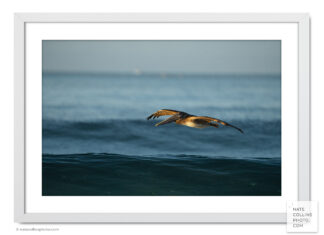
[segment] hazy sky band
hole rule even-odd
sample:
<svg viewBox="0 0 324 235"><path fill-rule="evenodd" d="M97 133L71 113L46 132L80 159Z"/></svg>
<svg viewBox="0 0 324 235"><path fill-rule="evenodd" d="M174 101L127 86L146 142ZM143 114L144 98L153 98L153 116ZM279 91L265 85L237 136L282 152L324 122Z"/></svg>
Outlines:
<svg viewBox="0 0 324 235"><path fill-rule="evenodd" d="M281 74L281 40L44 40L42 50L42 64L43 72L98 73L165 73L188 74L192 73L199 74Z"/></svg>

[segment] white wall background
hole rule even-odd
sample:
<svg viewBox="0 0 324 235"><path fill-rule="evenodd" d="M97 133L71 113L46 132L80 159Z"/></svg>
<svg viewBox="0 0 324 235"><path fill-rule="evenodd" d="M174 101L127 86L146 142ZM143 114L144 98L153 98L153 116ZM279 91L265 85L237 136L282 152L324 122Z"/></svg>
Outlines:
<svg viewBox="0 0 324 235"><path fill-rule="evenodd" d="M0 4L0 22L1 26L0 47L0 151L0 178L1 182L0 219L0 234L11 234L16 233L17 228L59 228L59 232L47 232L52 233L69 234L73 233L84 234L164 234L243 234L286 234L286 225L224 225L101 225L22 225L13 223L13 35L13 12L20 12L214 12L231 13L242 12L246 13L253 12L276 12L280 13L297 12L309 12L311 17L311 62L312 80L311 84L312 116L311 150L312 154L312 198L319 201L319 211L321 219L321 213L324 209L323 204L324 189L322 181L324 174L322 167L324 162L323 136L324 130L324 68L324 29L324 3L320 0L269 0L265 1L255 0L202 0L198 1L190 0L120 0L116 1L104 0L57 0L53 1L39 0L16 0L6 1L2 0ZM319 232L323 230L320 223ZM40 233L36 231L28 233Z"/></svg>

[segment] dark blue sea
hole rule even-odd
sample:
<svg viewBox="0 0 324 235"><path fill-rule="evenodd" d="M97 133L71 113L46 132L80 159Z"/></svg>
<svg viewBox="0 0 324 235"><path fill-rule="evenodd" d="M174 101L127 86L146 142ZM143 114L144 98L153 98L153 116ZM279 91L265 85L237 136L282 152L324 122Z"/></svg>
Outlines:
<svg viewBox="0 0 324 235"><path fill-rule="evenodd" d="M42 97L42 150L43 154L42 173L42 192L44 196L120 195L125 196L140 195L155 196L172 195L187 196L191 195L236 196L251 195L277 196L281 195L281 80L279 75L254 75L144 74L93 74L43 73ZM164 119L146 120L147 116L162 108L179 110L195 115L216 117L242 129L244 134L230 127L224 126L213 128L198 129L172 124L157 127L153 125Z"/></svg>

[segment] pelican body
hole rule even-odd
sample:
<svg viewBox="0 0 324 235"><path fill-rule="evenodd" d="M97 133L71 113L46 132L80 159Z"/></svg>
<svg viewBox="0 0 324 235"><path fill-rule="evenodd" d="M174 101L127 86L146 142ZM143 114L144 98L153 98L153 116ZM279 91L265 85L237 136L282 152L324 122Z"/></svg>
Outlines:
<svg viewBox="0 0 324 235"><path fill-rule="evenodd" d="M162 116L172 115L172 116L156 124L155 126L158 126L170 123L175 122L176 124L183 125L194 128L200 128L213 127L218 128L220 123L222 125L231 127L243 133L243 131L239 128L219 119L214 118L205 116L197 116L189 114L185 112L167 109L161 109L147 117L147 121L148 120L152 118L154 119L159 117Z"/></svg>

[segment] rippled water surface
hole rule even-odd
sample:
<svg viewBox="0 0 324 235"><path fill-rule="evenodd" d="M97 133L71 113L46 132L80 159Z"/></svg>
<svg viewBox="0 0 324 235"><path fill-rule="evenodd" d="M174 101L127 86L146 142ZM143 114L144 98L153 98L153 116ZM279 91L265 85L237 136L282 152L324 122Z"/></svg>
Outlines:
<svg viewBox="0 0 324 235"><path fill-rule="evenodd" d="M43 195L233 195L281 195L281 100L280 77L275 76L239 75L232 76L226 75L209 76L203 75L111 75L43 74L43 148ZM162 119L146 121L146 117L161 108L180 110L192 114L219 118L243 129L244 135L232 128L228 127L197 129L171 124L157 127L153 125Z"/></svg>

